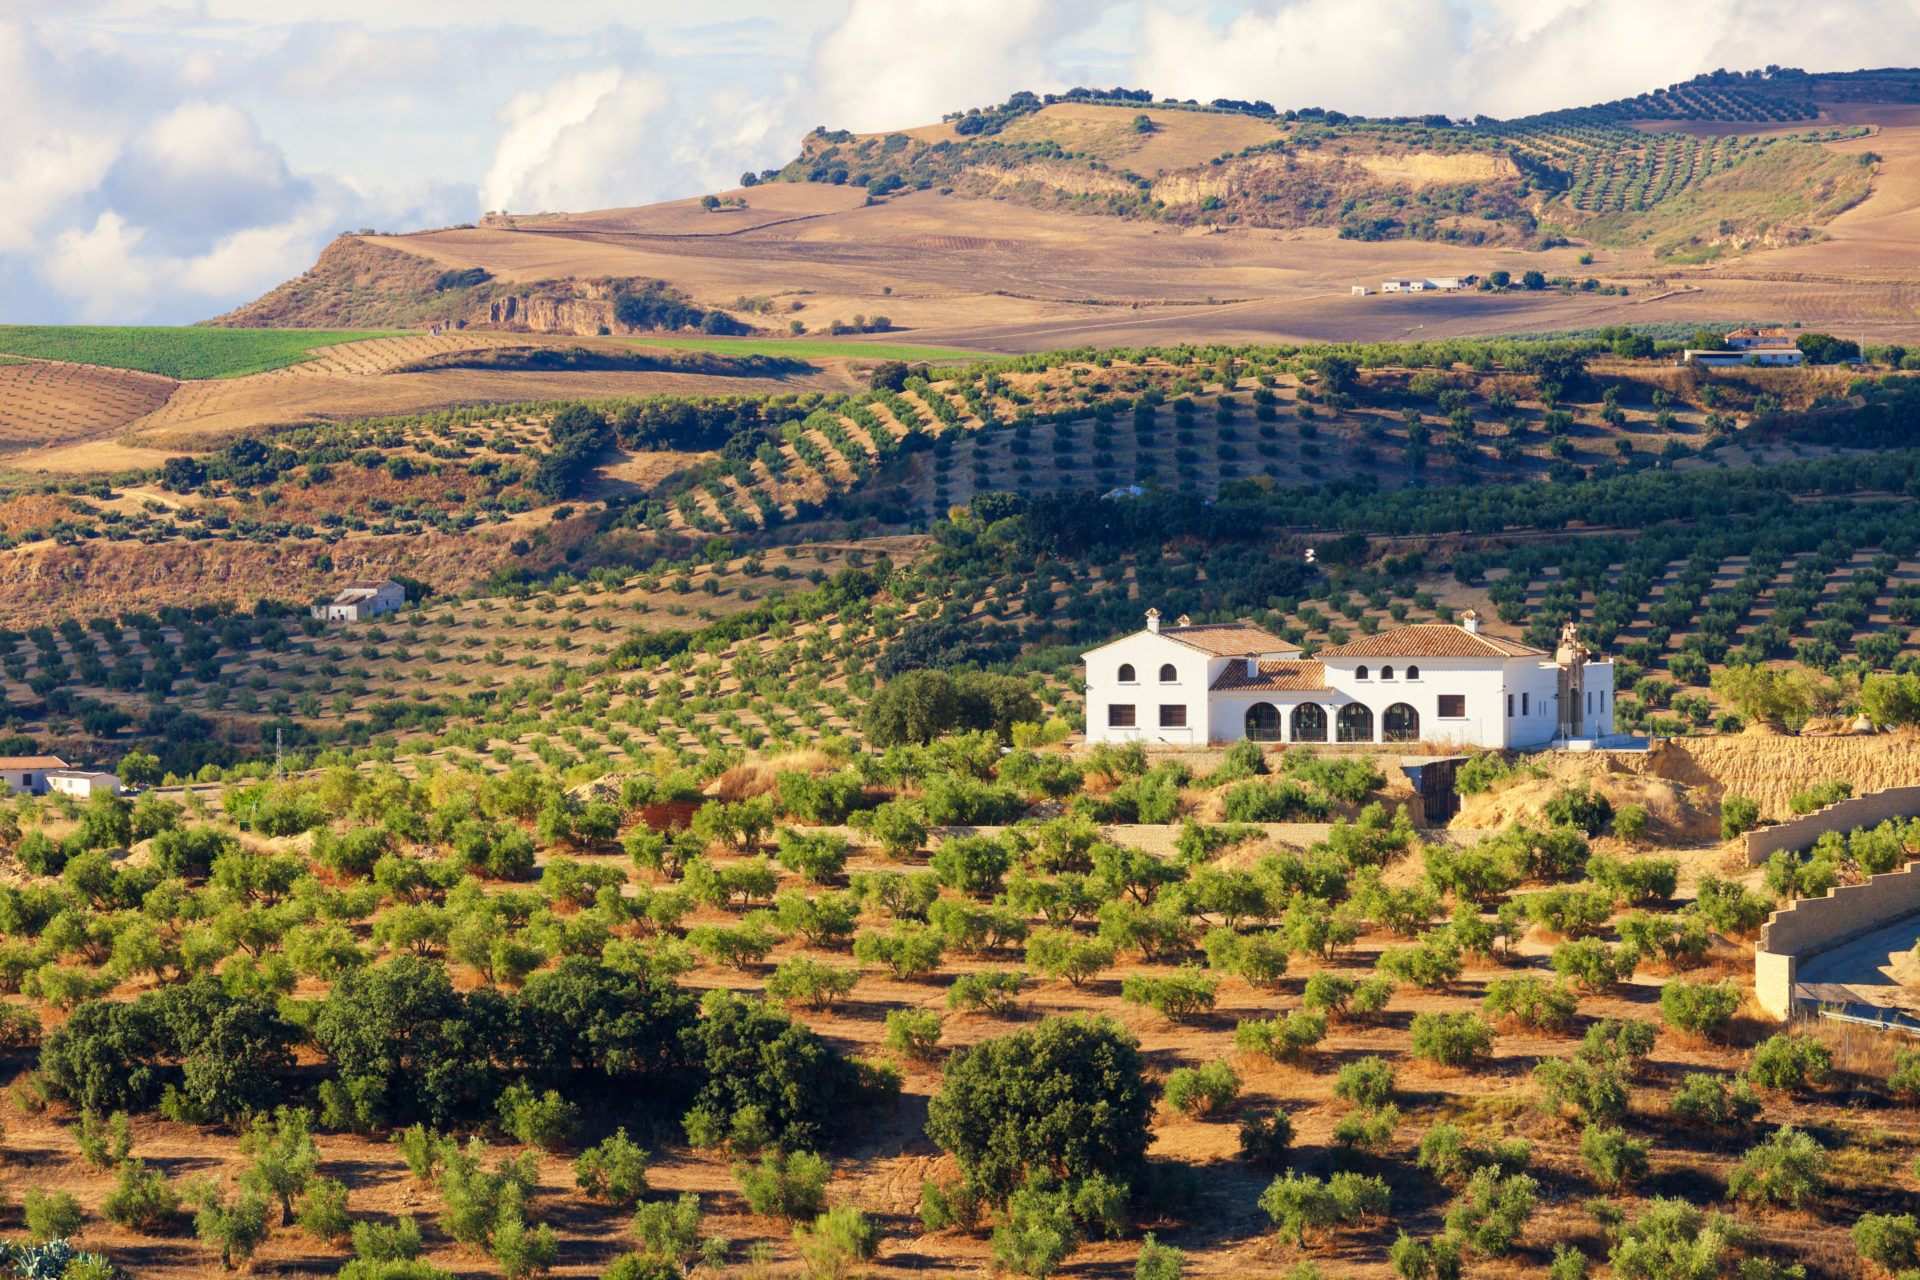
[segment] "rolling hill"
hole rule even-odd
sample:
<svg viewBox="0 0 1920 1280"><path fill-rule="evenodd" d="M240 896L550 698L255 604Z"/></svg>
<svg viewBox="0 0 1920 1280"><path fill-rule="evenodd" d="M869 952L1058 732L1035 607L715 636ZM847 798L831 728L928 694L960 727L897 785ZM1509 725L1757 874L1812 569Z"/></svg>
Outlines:
<svg viewBox="0 0 1920 1280"><path fill-rule="evenodd" d="M1904 220L1920 205L1920 117L1913 72L1812 76L1779 70L1716 74L1630 99L1511 120L1367 119L1263 104L1172 102L1121 89L1026 95L941 122L864 136L824 129L807 136L794 160L728 193L638 208L488 217L476 225L398 235L341 237L306 275L212 323L242 326L436 325L533 333L630 336L712 315L773 340L826 334L991 352L1208 341L1390 340L1418 330L1425 338L1769 315L1886 338L1916 314L1919 267ZM1393 276L1487 276L1492 270L1597 279L1595 292L1358 299L1353 290ZM670 297L691 310L677 315L620 303L627 296ZM892 337L861 337L879 318Z"/></svg>

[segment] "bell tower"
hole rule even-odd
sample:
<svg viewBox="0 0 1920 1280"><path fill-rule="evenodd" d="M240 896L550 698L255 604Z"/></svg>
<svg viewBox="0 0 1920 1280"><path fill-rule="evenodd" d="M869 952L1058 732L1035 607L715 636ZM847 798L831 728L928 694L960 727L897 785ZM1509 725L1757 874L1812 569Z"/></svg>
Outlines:
<svg viewBox="0 0 1920 1280"><path fill-rule="evenodd" d="M1557 666L1557 716L1556 737L1565 740L1584 737L1585 703L1585 667L1591 655L1580 637L1577 625L1570 619L1562 626L1555 658Z"/></svg>

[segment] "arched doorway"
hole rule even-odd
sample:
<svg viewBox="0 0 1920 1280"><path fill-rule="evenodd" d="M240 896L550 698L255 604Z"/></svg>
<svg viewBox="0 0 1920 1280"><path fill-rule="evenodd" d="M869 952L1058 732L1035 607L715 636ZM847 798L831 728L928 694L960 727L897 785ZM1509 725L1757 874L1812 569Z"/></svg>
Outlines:
<svg viewBox="0 0 1920 1280"><path fill-rule="evenodd" d="M1383 739L1388 742L1415 742L1420 738L1419 717L1417 711L1408 704L1396 703L1389 707L1383 715Z"/></svg>
<svg viewBox="0 0 1920 1280"><path fill-rule="evenodd" d="M1325 711L1320 705L1312 703L1302 703L1294 709L1291 716L1292 740L1296 742L1317 742L1324 743L1327 739L1327 719Z"/></svg>
<svg viewBox="0 0 1920 1280"><path fill-rule="evenodd" d="M1374 741L1373 713L1367 706L1357 703L1349 703L1341 708L1337 716L1337 741L1341 743L1365 743Z"/></svg>
<svg viewBox="0 0 1920 1280"><path fill-rule="evenodd" d="M1282 723L1280 713L1271 703L1261 702L1248 707L1245 717L1245 738L1258 742L1280 742Z"/></svg>

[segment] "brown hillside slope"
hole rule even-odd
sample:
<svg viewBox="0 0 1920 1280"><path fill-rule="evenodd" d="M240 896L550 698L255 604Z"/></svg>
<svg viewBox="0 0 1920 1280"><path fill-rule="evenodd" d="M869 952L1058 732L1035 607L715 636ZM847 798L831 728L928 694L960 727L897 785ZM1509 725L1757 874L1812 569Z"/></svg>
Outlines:
<svg viewBox="0 0 1920 1280"><path fill-rule="evenodd" d="M443 326L481 326L512 331L593 335L613 326L612 299L626 280L550 279L511 284L492 278L495 273L484 268L466 277L426 255L399 250L363 237L342 235L327 246L313 268L249 304L207 323L221 327L386 329Z"/></svg>

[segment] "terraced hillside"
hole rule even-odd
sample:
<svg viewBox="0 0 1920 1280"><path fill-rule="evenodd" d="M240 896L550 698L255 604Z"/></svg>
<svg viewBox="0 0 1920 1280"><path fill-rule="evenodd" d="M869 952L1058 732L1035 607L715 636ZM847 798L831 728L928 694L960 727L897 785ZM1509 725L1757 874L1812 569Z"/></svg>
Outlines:
<svg viewBox="0 0 1920 1280"><path fill-rule="evenodd" d="M1818 134L1698 139L1681 134L1647 135L1624 123L1631 120L1799 121L1819 114L1803 102L1742 86L1685 85L1617 103L1460 127L1442 117L1367 119L1318 110L1278 113L1265 104L1194 104L1076 90L1065 97L1017 95L1006 104L954 117L943 127L864 136L822 130L807 138L798 157L770 179L865 186L870 195L925 188L1069 211L1172 222L1283 228L1337 226L1342 236L1364 240L1411 238L1477 244L1528 241L1541 223L1624 247L1660 234L1655 258L1673 257L1676 214L1641 220L1684 196L1690 199L1687 237L1709 229L1699 210L1712 207L1750 239L1801 235L1865 197L1869 175L1855 160L1823 151ZM1775 197L1764 209L1752 206L1724 176L1765 155L1769 162L1763 184ZM1633 216L1599 227L1594 218L1606 212Z"/></svg>

